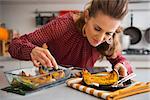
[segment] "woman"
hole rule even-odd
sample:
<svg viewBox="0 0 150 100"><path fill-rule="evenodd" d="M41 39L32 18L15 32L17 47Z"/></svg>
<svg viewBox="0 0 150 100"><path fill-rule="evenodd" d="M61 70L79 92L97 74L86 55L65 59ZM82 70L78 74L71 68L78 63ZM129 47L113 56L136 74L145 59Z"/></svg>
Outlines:
<svg viewBox="0 0 150 100"><path fill-rule="evenodd" d="M12 57L23 60L32 60L33 64L38 67L40 63L45 66L57 68L57 64L70 65L76 66L84 68L89 67L93 67L95 62L99 59L105 57L109 60L112 65L112 69L117 69L121 76L125 76L130 73L132 73L132 69L126 60L121 54L119 48L119 30L120 24L125 15L127 14L128 4L127 0L90 0L86 6L85 10L82 14L72 13L68 13L62 16L60 16L33 32L22 36L18 38L13 39L9 47L9 51ZM42 46L45 42L49 48L47 49L42 48Z"/></svg>

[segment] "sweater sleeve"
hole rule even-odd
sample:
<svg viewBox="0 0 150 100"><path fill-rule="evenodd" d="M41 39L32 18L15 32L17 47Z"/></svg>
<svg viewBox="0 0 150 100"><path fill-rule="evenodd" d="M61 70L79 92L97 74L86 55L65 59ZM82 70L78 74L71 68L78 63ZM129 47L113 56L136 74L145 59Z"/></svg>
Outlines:
<svg viewBox="0 0 150 100"><path fill-rule="evenodd" d="M65 17L61 16L63 17L59 17L51 21L45 25L42 26L38 29L33 32L32 32L28 34L26 34L18 38L14 38L11 42L9 46L9 50L8 50L11 56L14 58L22 60L31 60L30 54L33 48L35 48L37 46L42 46L44 43L51 42L61 37L69 28L69 26L70 22L69 17L63 16Z"/></svg>
<svg viewBox="0 0 150 100"><path fill-rule="evenodd" d="M107 58L112 65L112 69L116 64L121 63L127 68L128 74L129 74L133 72L132 67L127 60L121 53L122 52L117 52L117 54L116 58Z"/></svg>

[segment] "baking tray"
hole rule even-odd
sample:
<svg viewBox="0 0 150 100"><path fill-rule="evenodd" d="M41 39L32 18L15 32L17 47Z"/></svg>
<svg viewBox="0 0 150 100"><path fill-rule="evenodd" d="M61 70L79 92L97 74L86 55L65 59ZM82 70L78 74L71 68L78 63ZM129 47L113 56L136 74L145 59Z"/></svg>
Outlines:
<svg viewBox="0 0 150 100"><path fill-rule="evenodd" d="M43 76L39 73L38 69L39 71L39 69L35 67L31 67L19 69L12 70L10 71L4 72L8 81L10 85L10 86L7 87L2 89L3 90L8 92L12 92L17 94L24 95L35 92L40 90L45 89L59 85L63 83L65 83L65 82L69 77L70 79L71 74L71 70L67 68L65 68L61 66L59 66L59 70L58 71L61 70L63 70L65 74L65 76L63 78L55 80L55 81L48 82L44 84L38 85L33 89L29 90L23 90L17 87L18 88L14 88L11 84L14 79L20 80L19 79L23 76L19 74L23 72L22 71L26 73L26 75L30 75L34 78L38 77L42 77ZM52 70L51 70L46 74L48 75L53 73L56 72L56 71Z"/></svg>

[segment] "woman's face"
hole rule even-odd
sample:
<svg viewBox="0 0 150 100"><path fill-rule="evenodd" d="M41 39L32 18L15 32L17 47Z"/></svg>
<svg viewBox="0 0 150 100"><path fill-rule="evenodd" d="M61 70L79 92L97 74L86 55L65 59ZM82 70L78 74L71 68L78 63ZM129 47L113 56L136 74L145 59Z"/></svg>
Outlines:
<svg viewBox="0 0 150 100"><path fill-rule="evenodd" d="M121 21L113 18L109 16L105 15L104 14L100 12L101 13L99 13L94 17L87 17L87 20L84 28L85 34L90 44L94 47L95 47L104 42L110 39L116 30L120 25Z"/></svg>

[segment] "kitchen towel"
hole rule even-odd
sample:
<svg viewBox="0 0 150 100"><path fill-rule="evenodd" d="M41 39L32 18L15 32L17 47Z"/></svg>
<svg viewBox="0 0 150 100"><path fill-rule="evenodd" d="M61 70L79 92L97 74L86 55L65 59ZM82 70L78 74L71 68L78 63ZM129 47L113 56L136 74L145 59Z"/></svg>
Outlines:
<svg viewBox="0 0 150 100"><path fill-rule="evenodd" d="M67 86L71 87L75 89L91 95L95 95L94 96L108 100L115 100L119 99L133 95L146 92L150 92L150 82L144 83L146 82L135 82L133 83L129 86L125 88L111 92L112 91L99 90L89 87L85 86L81 84L82 80L82 78L72 78L66 81Z"/></svg>

